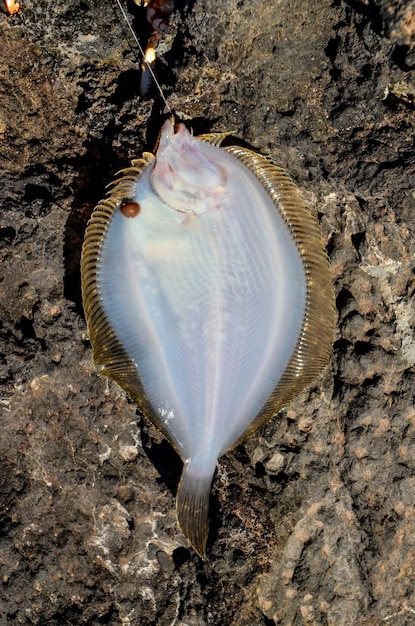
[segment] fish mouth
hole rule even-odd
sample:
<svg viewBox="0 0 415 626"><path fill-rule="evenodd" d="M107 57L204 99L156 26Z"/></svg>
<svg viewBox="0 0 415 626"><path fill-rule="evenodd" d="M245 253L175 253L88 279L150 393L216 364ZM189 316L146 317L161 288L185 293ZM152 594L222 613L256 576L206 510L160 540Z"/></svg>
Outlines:
<svg viewBox="0 0 415 626"><path fill-rule="evenodd" d="M218 149L194 138L182 122L175 126L173 120L167 120L162 128L154 165L151 173L150 182L153 190L162 202L174 211L199 215L224 206L227 194L228 170L221 160Z"/></svg>

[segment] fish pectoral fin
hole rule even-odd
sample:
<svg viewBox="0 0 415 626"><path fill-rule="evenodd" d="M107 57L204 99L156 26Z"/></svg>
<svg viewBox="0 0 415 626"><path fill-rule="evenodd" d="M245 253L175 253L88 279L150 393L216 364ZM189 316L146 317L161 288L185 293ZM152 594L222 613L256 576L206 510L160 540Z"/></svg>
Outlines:
<svg viewBox="0 0 415 626"><path fill-rule="evenodd" d="M222 143L227 137L232 136L235 132L234 130L220 133L209 133L197 136L197 140L198 139L217 147L220 147Z"/></svg>
<svg viewBox="0 0 415 626"><path fill-rule="evenodd" d="M183 533L196 551L204 559L206 555L206 545L209 529L209 518L208 520L210 492L215 468L210 472L202 473L194 466L190 460L184 464L183 472L177 492L176 505L179 525Z"/></svg>

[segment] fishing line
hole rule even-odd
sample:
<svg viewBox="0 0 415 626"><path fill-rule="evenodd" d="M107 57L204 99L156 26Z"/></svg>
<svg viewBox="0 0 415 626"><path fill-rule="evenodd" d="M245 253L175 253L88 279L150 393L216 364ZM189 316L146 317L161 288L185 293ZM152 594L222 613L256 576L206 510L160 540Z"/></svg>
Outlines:
<svg viewBox="0 0 415 626"><path fill-rule="evenodd" d="M143 62L148 70L154 82L165 105L171 117L174 118L173 113L165 97L159 81L158 81L149 61L146 58L144 51L134 30L122 5L120 0L116 0L116 1L132 35L143 58Z"/></svg>

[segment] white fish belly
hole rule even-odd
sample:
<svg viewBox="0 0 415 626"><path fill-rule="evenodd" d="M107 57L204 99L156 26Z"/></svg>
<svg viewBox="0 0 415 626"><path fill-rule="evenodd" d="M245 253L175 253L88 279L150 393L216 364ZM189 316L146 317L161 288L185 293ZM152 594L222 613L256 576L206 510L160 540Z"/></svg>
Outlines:
<svg viewBox="0 0 415 626"><path fill-rule="evenodd" d="M98 265L98 284L103 308L117 336L136 364L139 376L149 400L184 459L196 459L211 470L219 456L240 438L260 411L285 371L297 343L303 322L306 302L306 278L301 258L292 236L271 199L253 175L233 157L225 153L228 174L225 193L219 207L193 217L171 210L154 194L149 183L150 167L138 179L136 198L142 208L135 219L125 218L119 210L114 213L101 247Z"/></svg>

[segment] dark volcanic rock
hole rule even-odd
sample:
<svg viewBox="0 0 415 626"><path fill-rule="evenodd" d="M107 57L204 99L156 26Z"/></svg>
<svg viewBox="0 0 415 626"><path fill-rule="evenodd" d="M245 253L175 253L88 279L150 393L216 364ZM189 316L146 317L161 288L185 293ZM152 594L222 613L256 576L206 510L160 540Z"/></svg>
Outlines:
<svg viewBox="0 0 415 626"><path fill-rule="evenodd" d="M412 624L415 620L415 557L414 258L414 200L415 2L383 0L177 1L169 30L160 46L157 71L171 106L197 133L229 130L266 153L270 153L291 172L319 216L331 259L337 294L338 328L332 361L315 386L245 444L221 460L213 489L209 557L204 563L187 546L176 525L174 496L181 465L158 433L143 422L118 386L98 377L91 356L80 297L79 260L84 229L90 213L116 171L154 145L164 114L160 97L144 102L138 97L139 56L115 3L23 1L21 11L12 17L0 13L0 170L0 314L1 352L0 523L1 625L130 625L223 626ZM144 39L148 33L143 10L128 4L136 30Z"/></svg>

